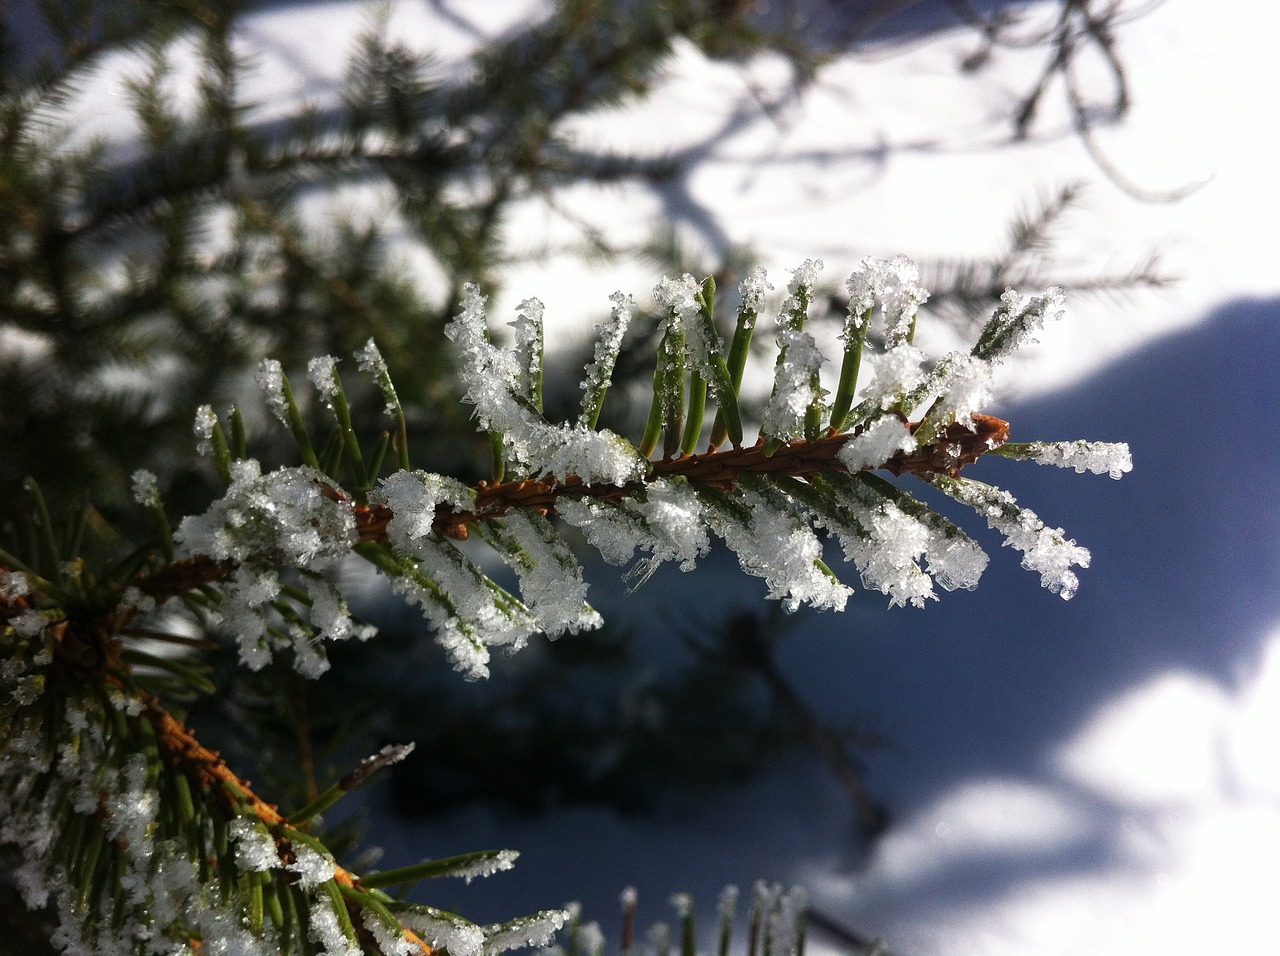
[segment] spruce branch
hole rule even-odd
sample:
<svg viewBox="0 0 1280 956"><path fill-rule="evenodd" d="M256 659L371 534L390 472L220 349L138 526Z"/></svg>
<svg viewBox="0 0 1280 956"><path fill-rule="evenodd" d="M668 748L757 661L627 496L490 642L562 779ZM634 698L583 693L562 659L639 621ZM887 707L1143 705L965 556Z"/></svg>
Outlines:
<svg viewBox="0 0 1280 956"><path fill-rule="evenodd" d="M64 523L34 482L22 533L0 550L0 621L7 728L0 742L0 810L33 824L0 831L24 853L24 891L33 906L57 895L60 914L85 941L132 940L157 932L194 950L231 917L252 953L309 937L336 951L427 955L437 943L462 956L514 944L562 926L567 915L555 911L485 929L432 907L403 908L377 886L505 868L512 858L504 853L428 862L362 880L337 862L313 824L317 815L407 749L386 749L285 814L199 740L174 708L211 691L204 636L167 641L147 617L161 607L235 643L241 665L257 671L283 651L303 679L328 669L327 645L372 637L374 630L353 618L332 569L352 554L367 561L426 616L455 666L468 678L485 677L492 648L523 646L534 632L573 633L599 627L580 567L550 517L578 526L608 560L623 564L640 548L639 578L667 559L691 570L715 532L784 607L842 608L851 590L823 560L819 530L836 537L866 586L915 607L936 596L932 587L973 587L988 560L974 541L922 502L872 472L916 477L977 510L1051 590L1070 598L1090 554L999 490L961 474L987 453L1115 475L1130 469L1127 447L1103 442L1008 443L1009 424L979 411L991 369L1062 310L1058 289L1027 298L1008 292L971 349L928 362L912 343L916 306L926 298L907 260L867 260L850 276L846 358L834 407L822 402L821 361L804 326L817 262L798 268L777 316L779 354L768 419L754 445L741 440L742 343L764 305L765 275L754 271L744 285L736 345L726 349L713 322L714 282L664 279L654 290L666 313L657 347L656 427L645 438L667 451L656 461L596 422L633 302L619 294L583 386L581 410L570 423L551 423L541 402L541 303L524 300L512 349L492 340L479 288L466 286L461 311L447 329L479 430L500 435L504 461L520 479L474 484L413 469L397 393L377 346L368 341L355 357L396 425L399 467L383 475L390 435L384 431L369 454L334 356L312 358L307 371L333 437L318 454L300 403L278 363L265 362L258 373L268 405L305 464L265 471L248 453L241 416L200 408L194 430L227 490L205 510L171 525L154 476L142 469L132 479L135 501L151 513L158 540L133 548L82 509ZM870 828L877 814L847 757L757 650L743 648L780 701L839 771ZM473 534L517 574L519 594L506 590L455 543ZM884 326L884 352L859 356L873 320ZM795 903L768 890L756 898L759 915ZM157 860L175 853L185 876L173 884ZM707 400L717 403L721 425L701 428ZM847 369L866 357L874 367L866 383ZM55 839L47 831L59 814L70 823Z"/></svg>

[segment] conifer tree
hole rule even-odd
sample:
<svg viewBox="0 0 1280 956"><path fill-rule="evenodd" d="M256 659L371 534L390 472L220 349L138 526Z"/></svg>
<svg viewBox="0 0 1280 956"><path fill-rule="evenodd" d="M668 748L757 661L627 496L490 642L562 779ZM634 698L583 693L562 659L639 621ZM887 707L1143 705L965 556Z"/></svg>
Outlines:
<svg viewBox="0 0 1280 956"><path fill-rule="evenodd" d="M852 587L824 562L824 540L834 539L864 587L912 607L976 583L988 559L974 538L878 471L920 480L978 512L1052 592L1070 598L1089 553L1003 492L961 474L985 453L1120 475L1130 464L1123 445L1010 442L1007 423L983 414L992 368L1062 307L1061 291L1005 295L967 353L928 358L913 346L917 310L927 296L910 261L865 259L845 283L842 363L825 379L813 335L821 262L803 262L775 298L763 269L748 270L733 296L687 274L656 284L651 329L637 300L618 292L596 336L577 405L568 415L544 402L541 303L524 300L506 348L485 310L508 254L501 224L513 202L565 182L662 176L665 164L584 152L561 134L569 117L638 95L678 35L722 56L778 42L732 0L616 4L564 0L547 21L482 49L466 82L441 82L424 54L393 41L379 18L356 43L340 110L309 106L277 126L261 123L241 93L246 64L233 39L245 6L232 0L186 0L154 5L43 1L38 44L17 43L19 21L0 11L0 296L7 347L0 360L0 840L11 856L22 902L45 920L58 950L101 953L475 953L528 943L574 918L557 910L487 928L388 892L434 876L485 874L511 865L513 853L490 850L383 873L343 864L343 836L319 823L324 810L410 750L392 745L306 793L265 790L201 736L191 715L230 682L289 671L302 683L322 676L343 649L379 638L352 614L339 569L361 561L417 607L463 679L483 678L495 651L517 651L536 634L575 634L599 627L566 527L641 580L666 561L690 571L719 537L782 606L841 609ZM446 278L438 297L405 280L382 225L348 221L325 233L305 213L310 195L373 179L391 185L400 228ZM67 121L76 94L121 52L136 57L125 86L137 128L87 141ZM648 350L652 406L644 429L629 437L604 426L629 327ZM743 384L749 350L777 355L755 435ZM802 897L764 887L752 907L756 919L803 910ZM519 580L514 592L483 571L466 539L490 549ZM194 105L175 92L174 73L195 63ZM972 272L955 283L972 307ZM772 335L754 335L763 316L776 317ZM493 469L481 480L479 449Z"/></svg>

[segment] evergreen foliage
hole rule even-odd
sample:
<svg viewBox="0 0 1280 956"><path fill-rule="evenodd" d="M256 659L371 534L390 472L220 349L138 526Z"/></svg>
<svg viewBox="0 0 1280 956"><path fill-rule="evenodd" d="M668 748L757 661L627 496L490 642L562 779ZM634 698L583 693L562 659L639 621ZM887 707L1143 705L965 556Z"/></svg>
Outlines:
<svg viewBox="0 0 1280 956"><path fill-rule="evenodd" d="M305 679L328 670L328 645L372 639L374 629L352 618L336 569L348 557L362 558L421 610L456 667L466 678L486 677L493 650L518 651L534 633L573 633L598 627L580 570L552 516L579 528L608 561L627 564L639 549L641 577L663 560L691 569L717 534L784 607L842 608L850 590L823 561L819 528L838 540L866 586L918 607L942 588L974 587L988 559L971 537L912 495L871 472L914 475L978 511L1052 591L1071 598L1090 554L1000 490L962 477L962 469L990 451L1117 476L1131 467L1125 446L1083 442L1007 444L1008 424L980 413L993 367L1061 310L1058 289L1028 298L1009 291L970 351L928 362L912 343L916 309L926 297L909 260L865 260L851 276L841 380L828 404L806 318L820 261L795 268L776 319L778 355L769 410L756 443L746 444L735 405L741 385L714 325L714 282L664 279L653 292L667 312L656 358L653 413L639 448L615 432L587 426L605 397L627 297L615 297L614 321L602 324L578 420L553 424L540 409L540 303L526 299L512 348L490 342L480 290L470 285L446 333L455 343L468 402L501 458L494 468L507 479L469 485L412 467L395 386L373 341L356 352L357 365L376 385L393 426L371 445L358 434L336 358L324 355L309 362L310 386L330 414L325 441L306 427L292 387L277 362L265 360L258 376L267 404L295 441L300 464L265 470L247 451L238 407L220 417L206 404L196 413L195 436L227 490L203 512L171 521L150 471L133 474L133 496L155 521L151 540L132 544L86 509L56 521L37 483L27 482L28 508L1 553L5 650L3 838L23 853L17 880L28 906L54 908L61 943L100 952L166 952L178 947L266 953L310 947L329 953L409 953L440 945L459 956L531 943L564 924L559 911L488 928L388 895L382 888L446 874L480 875L511 865L506 850L365 875L344 868L312 823L320 812L413 748L387 747L285 814L196 738L181 716L192 698L213 690L202 650L210 640L230 642L250 672L283 655ZM519 578L518 596L497 583L459 543L475 536ZM755 324L768 278L757 269L740 289L736 340ZM715 395L730 448L701 448L708 394ZM886 343L861 389L856 370L873 322Z"/></svg>
<svg viewBox="0 0 1280 956"><path fill-rule="evenodd" d="M927 360L912 345L916 310L926 296L908 260L866 260L848 280L838 384L827 380L810 330L831 300L814 260L795 269L771 336L753 334L774 305L765 273L743 267L737 297L718 296L715 278L662 279L648 307L618 293L588 357L577 407L561 409L566 384L545 375L538 300L521 303L510 349L495 343L484 308L505 264L522 255L502 229L515 203L571 183L663 178L671 164L582 149L564 131L574 117L639 97L678 36L719 57L772 46L789 54L802 81L822 57L754 21L736 0L562 0L548 19L479 50L470 73L445 75L427 54L390 39L383 14L355 41L340 102L271 117L242 94L250 62L234 40L249 5L235 0L182 0L153 4L44 0L0 10L0 672L0 827L23 903L43 915L52 945L69 952L418 953L432 946L460 956L525 944L568 926L567 953L600 949L560 910L488 928L387 892L436 875L476 876L510 866L513 854L494 850L381 874L348 858L355 835L323 825L321 811L409 752L394 745L361 762L348 751L353 726L377 720L376 702L328 709L308 703L374 633L349 609L346 574L360 560L421 609L456 668L469 678L486 675L491 653L522 648L535 633L567 635L557 649L593 647L584 633L599 625L568 538L579 533L639 585L666 560L690 570L719 536L785 607L841 608L851 590L823 561L824 540L834 538L866 587L918 607L942 589L974 586L987 558L966 532L875 470L914 476L979 512L1050 589L1069 599L1089 554L1001 492L959 474L987 452L1117 475L1129 466L1118 445L1007 442L1007 424L981 414L990 367L1059 308L1059 293L1006 298L968 353ZM701 667L670 693L702 696L698 682L753 671L849 788L870 831L879 819L838 741L811 718L771 664L766 639L698 644ZM1051 285L1025 266L1041 238L1033 221L990 269L939 266L953 306L970 318L1009 285ZM768 953L801 947L802 897L764 887L752 907L752 938ZM83 135L71 117L75 98L122 62L132 123ZM619 382L652 379L652 406L642 435L622 437ZM775 380L756 409L743 389L748 355L776 346ZM375 216L344 212L335 198L375 183L391 198ZM197 728L215 708L241 722L220 754ZM489 549L519 580L518 594L482 569L476 547ZM776 721L756 726L752 753L784 736ZM267 401L216 413L243 396L255 379ZM1161 281L1143 266L1102 286ZM435 287L406 280L409 251ZM649 253L671 259L683 252L658 236ZM270 759L283 751L301 755L302 773ZM1046 226L1073 197L1063 193L1040 219ZM683 902L681 939L691 939L691 909ZM588 229L584 245L615 252ZM743 770L726 749L725 775Z"/></svg>

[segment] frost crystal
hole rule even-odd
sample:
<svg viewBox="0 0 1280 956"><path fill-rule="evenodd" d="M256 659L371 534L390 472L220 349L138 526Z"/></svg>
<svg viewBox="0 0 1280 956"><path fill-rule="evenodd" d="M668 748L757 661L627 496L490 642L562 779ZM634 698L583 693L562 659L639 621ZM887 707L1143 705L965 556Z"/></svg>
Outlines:
<svg viewBox="0 0 1280 956"><path fill-rule="evenodd" d="M769 952L778 956L795 956L801 951L805 916L808 904L807 894L802 887L793 887L790 891L779 895L769 917L769 943L766 948Z"/></svg>
<svg viewBox="0 0 1280 956"><path fill-rule="evenodd" d="M849 472L854 472L881 467L899 452L909 452L915 449L917 443L906 423L897 417L889 415L878 419L847 441L837 454L837 458Z"/></svg>
<svg viewBox="0 0 1280 956"><path fill-rule="evenodd" d="M244 872L263 872L282 865L275 840L271 836L260 823L244 817L237 817L229 823L229 834L236 846L236 858L238 867Z"/></svg>
<svg viewBox="0 0 1280 956"><path fill-rule="evenodd" d="M212 438L217 421L217 417L210 405L206 404L200 406L196 411L193 427L193 432L198 439L197 452L202 455L209 455L213 452Z"/></svg>
<svg viewBox="0 0 1280 956"><path fill-rule="evenodd" d="M19 637L30 639L42 633L49 622L44 614L33 609L25 609L9 622Z"/></svg>
<svg viewBox="0 0 1280 956"><path fill-rule="evenodd" d="M669 312L668 321L675 323L677 327L686 327L690 318L700 310L696 298L700 290L699 285L692 275L686 273L677 281L664 276L652 291L653 298L659 307Z"/></svg>
<svg viewBox="0 0 1280 956"><path fill-rule="evenodd" d="M399 405L398 397L386 362L372 337L365 346L353 353L357 362L357 366L360 370L371 374L383 395L386 405L385 409L388 415L394 415Z"/></svg>
<svg viewBox="0 0 1280 956"><path fill-rule="evenodd" d="M926 600L936 599L930 574L936 575L937 583L947 590L973 587L987 564L987 555L960 530L904 494L898 502L872 489L860 479L852 477L832 483L840 521L822 521L839 539L846 558L857 566L864 586L889 595L892 606L923 606Z"/></svg>
<svg viewBox="0 0 1280 956"><path fill-rule="evenodd" d="M1032 442L1025 445L1025 451L1017 456L1039 463L1074 469L1078 473L1107 474L1115 480L1132 470L1132 459L1128 444L1081 441L1069 442Z"/></svg>
<svg viewBox="0 0 1280 956"><path fill-rule="evenodd" d="M604 391L609 385L625 333L636 308L636 302L632 297L617 290L610 298L613 304L609 321L596 325L593 361L585 368L586 376L581 383L583 394L583 405L579 423L585 427L591 427Z"/></svg>
<svg viewBox="0 0 1280 956"><path fill-rule="evenodd" d="M817 279L818 274L824 266L822 259L806 259L802 264L791 271L791 278L788 284L788 293L792 297L790 305L784 305L784 311L790 311L796 309L800 297L810 298Z"/></svg>
<svg viewBox="0 0 1280 956"><path fill-rule="evenodd" d="M519 855L518 851L510 850L502 850L491 854L479 855L470 863L451 870L447 875L455 877L461 877L468 883L477 878L484 878L500 872L512 869Z"/></svg>
<svg viewBox="0 0 1280 956"><path fill-rule="evenodd" d="M321 946L323 956L361 956L362 950L358 944L347 938L342 929L333 901L327 894L322 893L313 897L309 911L309 937Z"/></svg>
<svg viewBox="0 0 1280 956"><path fill-rule="evenodd" d="M288 402L285 395L283 370L280 362L273 359L263 359L259 366L255 377L258 384L265 394L268 407L274 416L283 424L289 425Z"/></svg>
<svg viewBox="0 0 1280 956"><path fill-rule="evenodd" d="M571 915L565 910L548 910L502 924L494 925L485 928L485 950L487 954L495 954L516 948L547 945L556 932L564 926Z"/></svg>
<svg viewBox="0 0 1280 956"><path fill-rule="evenodd" d="M574 633L599 627L603 620L586 602L587 585L577 561L544 517L527 511L514 511L499 522L492 522L487 530L493 537L496 546L519 576L521 595L539 629L553 637L566 632Z"/></svg>
<svg viewBox="0 0 1280 956"><path fill-rule="evenodd" d="M682 571L692 570L698 558L706 554L710 545L701 501L687 482L658 479L647 485L643 499L629 498L617 504L586 499L563 499L557 507L565 521L584 531L593 547L610 563L623 564L630 560L638 547L651 555L629 574L637 587L648 579L660 564L666 561L679 561Z"/></svg>
<svg viewBox="0 0 1280 956"><path fill-rule="evenodd" d="M332 857L319 851L307 844L294 840L293 849L295 861L286 868L299 874L299 884L302 889L311 889L332 879L336 871L336 865Z"/></svg>
<svg viewBox="0 0 1280 956"><path fill-rule="evenodd" d="M596 500L589 497L577 498L566 497L557 503L557 511L567 523L582 530L591 544L607 562L619 566L631 560L637 548L649 544L651 537L642 519L633 509L623 504Z"/></svg>
<svg viewBox="0 0 1280 956"><path fill-rule="evenodd" d="M374 938L383 956L413 956L421 950L407 938L401 925L390 926L380 917L370 909L364 909L362 916L364 927Z"/></svg>
<svg viewBox="0 0 1280 956"><path fill-rule="evenodd" d="M485 943L485 934L482 928L452 913L424 907L402 913L400 917L405 925L436 949L446 949L451 956L478 956Z"/></svg>
<svg viewBox="0 0 1280 956"><path fill-rule="evenodd" d="M652 539L646 545L656 562L672 560L680 562L681 571L693 570L697 559L708 552L710 544L705 526L704 511L700 500L688 483L659 479L647 485L644 501L636 503L635 508L647 521Z"/></svg>
<svg viewBox="0 0 1280 956"><path fill-rule="evenodd" d="M518 305L518 318L510 324L516 334L517 381L520 394L531 401L535 393L535 385L542 373L543 327L544 305L538 298L527 298Z"/></svg>
<svg viewBox="0 0 1280 956"><path fill-rule="evenodd" d="M781 352L775 368L774 388L761 425L761 432L768 437L790 442L804 437L805 416L810 406L821 397L822 390L817 385L817 377L823 363L823 357L810 333L784 327L778 334L778 342Z"/></svg>
<svg viewBox="0 0 1280 956"><path fill-rule="evenodd" d="M848 316L843 337L848 340L867 321L878 299L881 303L881 315L886 334L886 349L892 349L909 343L914 328L918 309L928 297L928 292L920 286L918 267L904 255L889 260L867 257L845 283L850 295Z"/></svg>
<svg viewBox="0 0 1280 956"><path fill-rule="evenodd" d="M120 607L131 609L145 614L155 610L156 606L155 598L143 592L135 586L129 585L121 594Z"/></svg>
<svg viewBox="0 0 1280 956"><path fill-rule="evenodd" d="M489 343L484 314L484 298L474 284L466 284L462 310L446 328L446 335L459 346L461 362L458 374L466 389L466 400L474 405L482 428L502 434L506 452L515 462L525 465L536 474L551 475L562 481L573 473L589 484L604 483L622 485L642 477L647 465L631 445L621 437L607 430L593 431L579 424L552 426L519 394L519 364L513 355Z"/></svg>
<svg viewBox="0 0 1280 956"><path fill-rule="evenodd" d="M338 393L339 389L339 382L337 372L337 359L332 356L326 355L313 358L308 362L308 376L316 391L328 405Z"/></svg>
<svg viewBox="0 0 1280 956"><path fill-rule="evenodd" d="M926 434L953 421L972 427L972 415L990 401L992 366L988 361L960 353L951 353L941 360L927 384L928 391L936 396L936 403L927 416L928 422L922 426Z"/></svg>
<svg viewBox="0 0 1280 956"><path fill-rule="evenodd" d="M524 606L490 581L451 543L432 535L412 543L413 567L392 580L394 589L422 608L424 614L437 632L437 638L456 668L470 680L488 676L489 647L503 645L522 646L529 635L537 629L535 621Z"/></svg>
<svg viewBox="0 0 1280 956"><path fill-rule="evenodd" d="M135 502L145 507L159 507L161 503L157 476L149 470L139 469L132 474L132 492Z"/></svg>
<svg viewBox="0 0 1280 956"><path fill-rule="evenodd" d="M946 476L932 476L933 483L957 500L971 507L986 519L989 526L1005 535L1004 544L1023 553L1022 567L1040 573L1042 585L1067 600L1074 596L1078 587L1078 579L1071 566L1088 567L1092 558L1089 551L1066 538L1064 530L1048 528L1034 512L1018 506L1013 496L1003 490L968 479L953 479Z"/></svg>
<svg viewBox="0 0 1280 956"><path fill-rule="evenodd" d="M24 573L16 571L0 571L0 600L13 601L30 593L31 587L29 580Z"/></svg>
<svg viewBox="0 0 1280 956"><path fill-rule="evenodd" d="M926 599L936 599L931 580L918 563L928 548L930 539L927 527L904 513L892 503L872 494L860 499L846 492L842 499L859 527L859 533L851 535L846 528L833 528L841 542L846 558L858 567L864 586L880 591L890 597L892 606L912 605L923 608Z"/></svg>
<svg viewBox="0 0 1280 956"><path fill-rule="evenodd" d="M764 267L758 266L753 268L746 278L739 285L739 290L742 300L742 310L757 314L763 306L766 293L774 288L767 280L767 273Z"/></svg>
<svg viewBox="0 0 1280 956"><path fill-rule="evenodd" d="M972 356L986 361L998 363L1021 346L1034 340L1034 336L1048 321L1057 320L1063 315L1064 295L1062 289L1054 287L1028 299L1011 288L1001 296L1001 305L993 314L972 350Z"/></svg>

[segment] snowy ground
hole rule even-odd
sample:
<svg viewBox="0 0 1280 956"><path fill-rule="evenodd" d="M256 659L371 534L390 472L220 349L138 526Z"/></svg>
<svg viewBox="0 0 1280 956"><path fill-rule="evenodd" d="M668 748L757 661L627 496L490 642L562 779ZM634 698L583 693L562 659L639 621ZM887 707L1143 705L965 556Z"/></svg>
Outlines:
<svg viewBox="0 0 1280 956"><path fill-rule="evenodd" d="M828 717L868 712L892 731L894 747L874 758L868 783L893 814L893 827L868 851L858 842L848 800L820 765L797 759L750 788L713 797L694 811L634 823L600 810L576 810L529 822L478 809L408 831L389 819L376 828L393 864L498 845L523 851L518 868L438 901L483 921L581 898L591 916L609 922L624 884L640 888L643 920L669 918L668 893L687 888L707 908L723 883L766 879L807 885L819 910L909 956L1280 952L1273 902L1280 847L1280 515L1277 489L1280 407L1265 371L1280 355L1280 282L1269 218L1277 208L1271 123L1265 122L1280 16L1266 6L1172 0L1123 30L1121 51L1133 81L1134 113L1122 127L1102 131L1102 146L1127 176L1154 192L1205 183L1178 203L1142 204L1112 184L1050 110L1027 143L1008 142L1008 106L1031 82L1045 54L1000 55L991 70L962 79L956 65L976 44L970 33L942 33L828 68L804 98L765 115L785 71L768 59L743 70L683 50L651 103L582 125L584 142L682 152L696 161L685 178L658 193L635 190L569 195L568 203L626 236L640 237L659 216L676 222L708 250L752 245L782 285L786 267L820 255L838 280L866 254L957 258L995 249L1011 212L1058 184L1082 177L1092 186L1062 252L1077 273L1135 262L1154 249L1180 285L1129 299L1074 302L1070 316L1008 370L999 408L1020 437L1122 440L1132 443L1136 470L1119 483L1006 461L981 466L1023 501L1093 550L1094 563L1072 603L1051 596L988 538L993 564L978 592L947 595L925 611L884 610L882 598L861 595L843 615L804 616L784 646L786 671ZM321 89L361 16L357 4L277 5L247 35L274 93ZM495 315L529 294L545 299L554 347L602 313L616 287L643 295L657 278L636 266L585 274L566 259L517 271ZM400 2L395 26L459 57L498 22L516 22L538 3ZM717 592L727 607L759 603L759 587L721 559L688 576L669 572L649 584L638 605L602 589L601 610L670 607ZM513 227L532 236L563 235L564 223L533 209Z"/></svg>
<svg viewBox="0 0 1280 956"><path fill-rule="evenodd" d="M645 148L694 146L721 129L686 179L659 195L622 192L600 217L637 232L654 216L671 216L714 250L748 242L775 271L819 254L838 278L866 254L961 256L994 248L1011 211L1059 182L1082 177L1092 186L1065 253L1078 268L1128 264L1154 248L1182 283L1161 293L1082 303L1008 374L1000 409L1021 437L1129 440L1137 467L1120 483L1004 461L984 468L1095 553L1078 598L1067 604L1041 590L1009 552L999 553L978 592L948 596L925 611L889 611L865 594L842 615L806 616L785 644L787 672L830 717L869 712L892 731L894 747L874 757L868 783L893 812L893 827L868 853L858 842L849 801L820 766L797 760L749 789L712 798L692 813L634 823L600 810L576 810L529 822L478 809L412 831L384 830L397 860L501 844L524 852L516 870L454 893L460 910L483 920L576 898L608 926L622 884L640 887L643 919L670 919L667 894L686 888L707 908L723 883L764 879L806 884L822 912L911 956L1262 952L1280 950L1272 909L1280 844L1280 582L1277 443L1280 409L1263 370L1280 354L1280 278L1263 216L1276 207L1268 128L1258 119L1275 31L1254 11L1174 0L1125 30L1122 51L1134 84L1134 115L1101 141L1125 174L1155 192L1203 180L1204 187L1176 204L1141 204L1108 182L1075 139L1049 116L1029 143L1010 145L1002 118L1043 57L1002 57L993 71L957 82L955 64L974 44L965 33L934 36L892 56L836 64L799 103L762 118L750 86L769 91L782 69L766 61L745 72L684 52L652 104L583 127L584 140ZM617 286L643 293L653 280L642 272L587 275L539 265L510 283L511 297L543 296L550 316L588 316ZM728 560L650 582L644 608L722 593L727 606L758 602L757 582L738 578ZM532 213L522 228L554 230L556 222Z"/></svg>

